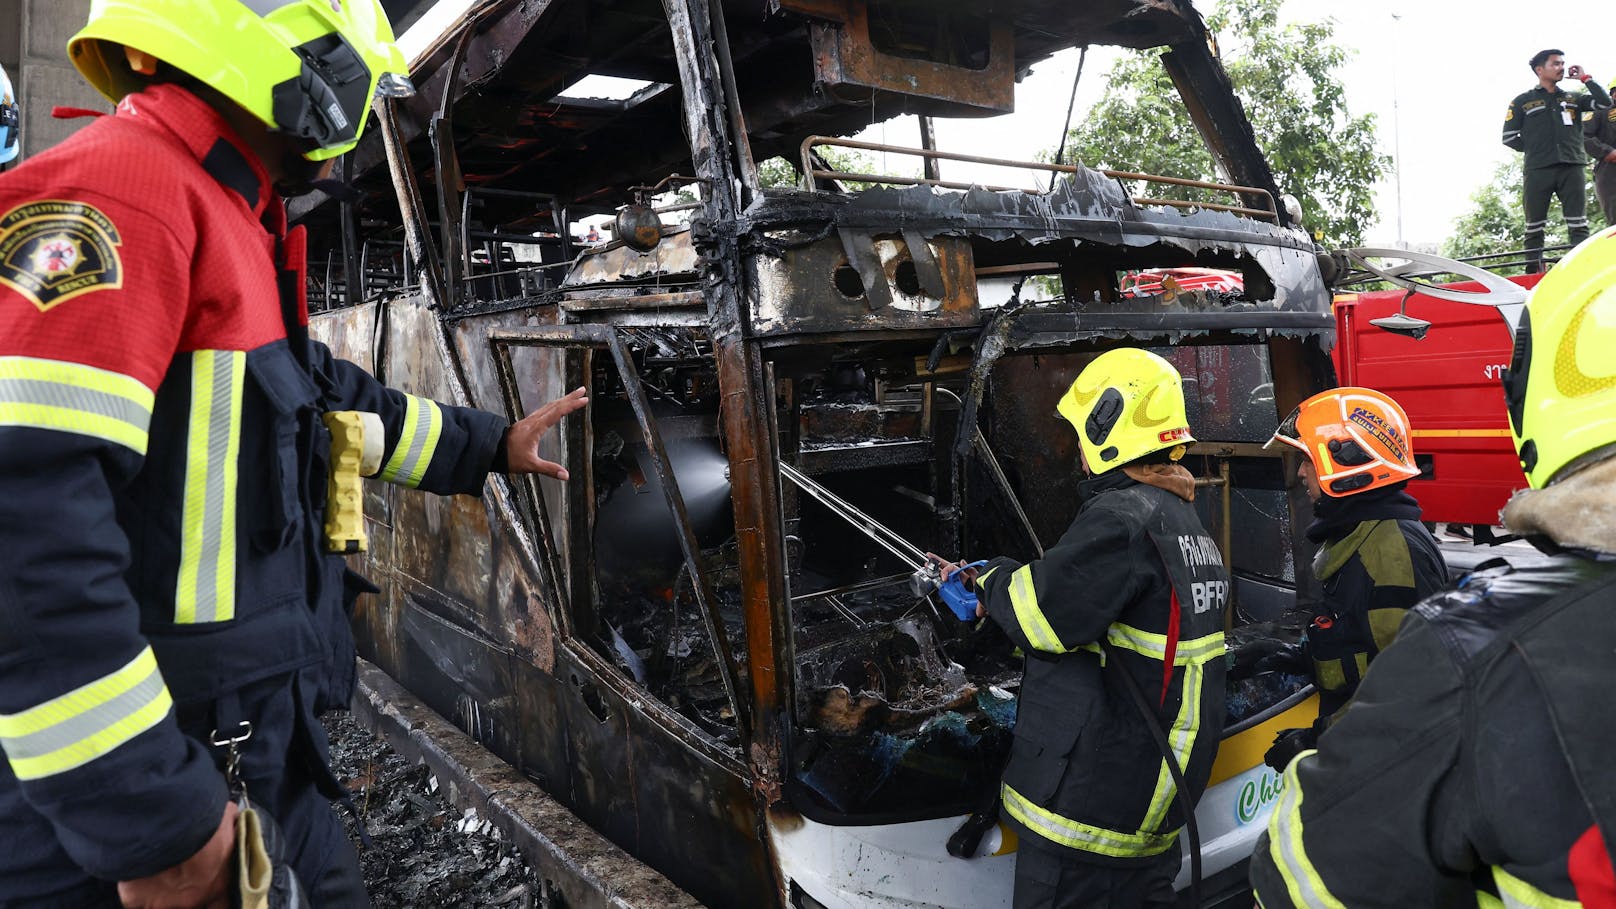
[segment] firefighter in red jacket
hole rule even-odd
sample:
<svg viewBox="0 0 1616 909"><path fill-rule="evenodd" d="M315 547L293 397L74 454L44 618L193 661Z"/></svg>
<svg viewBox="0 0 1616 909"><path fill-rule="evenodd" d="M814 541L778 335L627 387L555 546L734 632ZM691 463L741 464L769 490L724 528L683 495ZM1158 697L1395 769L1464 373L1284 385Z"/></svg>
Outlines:
<svg viewBox="0 0 1616 909"><path fill-rule="evenodd" d="M302 229L288 231L280 194L305 187L356 142L374 94L407 91L404 62L377 0L300 0L245 4L179 0L97 0L69 52L83 75L118 104L117 111L0 178L0 553L0 831L0 906L223 906L236 805L228 800L224 751L209 740L235 738L249 796L281 824L291 865L317 907L366 903L355 857L328 803L346 796L329 771L319 711L347 704L354 682L354 647L345 612L366 585L321 540L332 439L322 417L333 410L376 414L384 440L380 479L438 493L479 494L490 471L567 473L536 454L539 436L586 401L582 388L517 423L390 390L308 338Z"/></svg>

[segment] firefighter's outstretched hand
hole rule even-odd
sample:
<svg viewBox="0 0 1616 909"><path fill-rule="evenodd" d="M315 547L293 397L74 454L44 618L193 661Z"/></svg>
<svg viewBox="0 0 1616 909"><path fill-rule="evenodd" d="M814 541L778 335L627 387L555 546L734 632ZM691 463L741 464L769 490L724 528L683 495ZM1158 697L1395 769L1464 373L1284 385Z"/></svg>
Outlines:
<svg viewBox="0 0 1616 909"><path fill-rule="evenodd" d="M227 909L230 905L231 860L235 841L234 831L238 808L234 802L227 802L218 827L206 844L192 856L179 864L147 877L119 883L117 889L122 905L131 909Z"/></svg>
<svg viewBox="0 0 1616 909"><path fill-rule="evenodd" d="M589 400L585 388L580 387L561 398L551 401L511 426L506 438L507 465L509 474L526 474L535 473L563 480L569 479L568 471L560 464L540 457L539 440L564 417L586 406Z"/></svg>

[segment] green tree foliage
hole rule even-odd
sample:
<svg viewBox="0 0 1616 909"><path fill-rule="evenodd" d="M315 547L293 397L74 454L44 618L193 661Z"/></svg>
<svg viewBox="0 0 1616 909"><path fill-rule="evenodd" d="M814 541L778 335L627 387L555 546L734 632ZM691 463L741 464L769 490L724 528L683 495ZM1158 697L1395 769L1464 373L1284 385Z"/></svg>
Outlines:
<svg viewBox="0 0 1616 909"><path fill-rule="evenodd" d="M861 150L835 147L823 147L817 150L830 168L843 173L885 174L870 154ZM758 166L760 181L764 187L797 188L801 186L800 162L777 156L760 162ZM915 160L906 156L900 159L905 167ZM855 189L867 188L868 184L852 184ZM919 169L917 165L911 168L917 174ZM906 171L903 175L913 175Z"/></svg>
<svg viewBox="0 0 1616 909"><path fill-rule="evenodd" d="M1523 158L1512 153L1507 160L1496 168L1490 181L1476 190L1471 197L1471 208L1454 225L1450 236L1443 246L1443 255L1454 258L1502 253L1522 249L1525 219L1522 206ZM1556 200L1551 205L1544 245L1551 247L1562 245L1569 241L1559 204ZM1587 213L1592 231L1599 231L1606 224L1594 193L1591 173L1587 180Z"/></svg>
<svg viewBox="0 0 1616 909"><path fill-rule="evenodd" d="M800 173L798 167L784 157L778 156L760 162L758 166L760 182L764 187L785 188L794 188L800 186Z"/></svg>
<svg viewBox="0 0 1616 909"><path fill-rule="evenodd" d="M1278 14L1282 0L1220 0L1207 19L1221 45L1223 63L1282 191L1296 196L1303 204L1305 227L1329 246L1358 244L1373 217L1373 186L1390 161L1376 149L1374 115L1351 116L1336 72L1349 53L1333 41L1334 27L1330 22L1280 24ZM1155 53L1137 52L1122 57L1107 76L1106 96L1068 136L1066 158L1089 166L1207 180L1218 179L1217 168ZM1142 195L1230 203L1228 194L1205 194L1153 185Z"/></svg>

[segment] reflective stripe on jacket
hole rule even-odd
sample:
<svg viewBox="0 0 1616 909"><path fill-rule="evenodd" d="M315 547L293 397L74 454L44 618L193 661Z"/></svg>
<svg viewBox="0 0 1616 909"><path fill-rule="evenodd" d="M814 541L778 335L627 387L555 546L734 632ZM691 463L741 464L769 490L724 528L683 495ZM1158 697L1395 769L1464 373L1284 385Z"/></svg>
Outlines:
<svg viewBox="0 0 1616 909"><path fill-rule="evenodd" d="M1433 537L1418 520L1364 520L1343 537L1322 545L1314 562L1315 576L1321 581L1323 596L1322 608L1307 631L1302 646L1314 668L1315 682L1324 696L1323 711L1327 716L1350 698L1375 656L1392 642L1408 608L1447 585L1446 565Z"/></svg>

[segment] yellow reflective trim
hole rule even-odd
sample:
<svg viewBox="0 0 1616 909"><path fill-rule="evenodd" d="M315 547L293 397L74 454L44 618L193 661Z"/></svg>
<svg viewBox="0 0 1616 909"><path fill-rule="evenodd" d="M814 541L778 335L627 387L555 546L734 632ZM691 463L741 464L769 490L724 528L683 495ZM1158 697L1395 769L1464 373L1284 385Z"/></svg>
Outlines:
<svg viewBox="0 0 1616 909"><path fill-rule="evenodd" d="M1493 866L1493 878L1499 889L1501 902L1505 909L1579 909L1583 905L1578 901L1554 897L1525 881L1510 874L1499 866Z"/></svg>
<svg viewBox="0 0 1616 909"><path fill-rule="evenodd" d="M121 421L66 408L0 402L0 426L9 425L69 432L101 439L122 445L141 455L146 454L148 437L146 432Z"/></svg>
<svg viewBox="0 0 1616 909"><path fill-rule="evenodd" d="M1283 880L1293 905L1326 909L1346 909L1345 905L1328 890L1307 855L1303 839L1303 826L1300 812L1304 796L1297 772L1304 761L1317 752L1308 749L1293 759L1284 773L1280 800L1273 810L1269 823L1270 853Z"/></svg>
<svg viewBox="0 0 1616 909"><path fill-rule="evenodd" d="M412 395L406 395L406 411L400 435L387 462L378 475L379 479L413 488L417 487L432 461L442 428L442 413L436 402Z"/></svg>
<svg viewBox="0 0 1616 909"><path fill-rule="evenodd" d="M151 701L134 713L69 747L47 755L10 761L11 770L19 780L31 780L65 772L84 765L110 752L156 725L167 715L172 706L172 699L165 686Z"/></svg>
<svg viewBox="0 0 1616 909"><path fill-rule="evenodd" d="M1175 665L1197 665L1223 658L1227 651L1224 633L1220 631L1213 634L1186 641L1180 641L1175 652Z"/></svg>
<svg viewBox="0 0 1616 909"><path fill-rule="evenodd" d="M1176 758L1181 772L1186 773L1199 728L1201 699L1205 672L1199 661L1185 664L1180 708L1167 734L1170 746ZM1162 759L1158 779L1141 828L1146 831L1159 829L1176 794L1176 787L1165 758ZM1221 640L1218 650L1221 656Z"/></svg>
<svg viewBox="0 0 1616 909"><path fill-rule="evenodd" d="M1111 625L1107 630L1107 641L1113 645L1159 660L1164 660L1167 640L1166 634L1150 633L1119 622Z"/></svg>
<svg viewBox="0 0 1616 909"><path fill-rule="evenodd" d="M429 422L427 437L422 451L416 463L403 481L412 488L418 486L435 455L436 446L440 437L443 422L440 407L436 402L425 400L425 409Z"/></svg>
<svg viewBox="0 0 1616 909"><path fill-rule="evenodd" d="M1111 644L1159 661L1166 659L1167 635L1144 631L1122 623L1114 623L1107 629L1107 640ZM1174 665L1179 666L1204 663L1225 656L1225 635L1220 631L1203 637L1179 641L1175 651Z"/></svg>
<svg viewBox="0 0 1616 909"><path fill-rule="evenodd" d="M155 393L138 380L120 373L66 361L14 356L0 357L0 379L26 379L68 385L128 399L149 413L154 405Z"/></svg>
<svg viewBox="0 0 1616 909"><path fill-rule="evenodd" d="M1102 648L1098 642L1090 642L1073 648L1071 652L1078 652L1080 651L1091 652L1099 656L1101 666L1106 665L1106 651Z"/></svg>
<svg viewBox="0 0 1616 909"><path fill-rule="evenodd" d="M11 768L19 779L31 780L71 770L110 752L158 723L167 714L173 703L159 672L153 652L147 647L126 665L100 679L17 714L0 715L0 745L4 745Z"/></svg>
<svg viewBox="0 0 1616 909"><path fill-rule="evenodd" d="M1053 842L1084 851L1116 857L1135 857L1157 855L1171 847L1176 840L1177 830L1162 834L1140 832L1126 833L1104 829L1062 817L1035 804L1006 784L1002 786L1002 804L1013 817L1034 833Z"/></svg>
<svg viewBox="0 0 1616 909"><path fill-rule="evenodd" d="M232 378L230 386L232 390L228 421L226 452L221 466L224 472L223 496L219 503L221 513L216 582L218 608L214 617L216 621L234 620L237 547L236 533L239 480L239 461L242 419L242 408L246 361L245 352L233 352L231 359Z"/></svg>
<svg viewBox="0 0 1616 909"><path fill-rule="evenodd" d="M1334 691L1344 688L1346 684L1345 674L1343 663L1338 659L1323 661L1314 660L1315 678L1320 688L1327 691Z"/></svg>
<svg viewBox="0 0 1616 909"><path fill-rule="evenodd" d="M246 358L245 351L196 351L193 355L179 571L176 587L175 622L182 624L227 621L234 619L238 472L241 414Z"/></svg>
<svg viewBox="0 0 1616 909"><path fill-rule="evenodd" d="M12 356L0 358L0 424L69 432L115 442L143 455L147 449L148 431L154 399L153 391L131 376L81 364L49 359Z"/></svg>
<svg viewBox="0 0 1616 909"><path fill-rule="evenodd" d="M405 415L399 438L395 441L392 453L377 476L381 481L394 482L408 457L411 440L418 426L420 419L420 399L412 395L405 395Z"/></svg>
<svg viewBox="0 0 1616 909"><path fill-rule="evenodd" d="M1066 651L1047 619L1039 607L1037 595L1031 577L1031 565L1026 565L1016 570L1011 576L1010 597L1019 624L1030 645L1035 649L1051 653L1062 653Z"/></svg>

